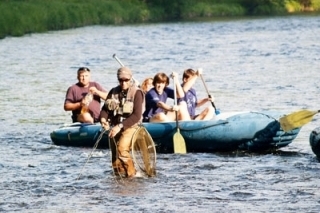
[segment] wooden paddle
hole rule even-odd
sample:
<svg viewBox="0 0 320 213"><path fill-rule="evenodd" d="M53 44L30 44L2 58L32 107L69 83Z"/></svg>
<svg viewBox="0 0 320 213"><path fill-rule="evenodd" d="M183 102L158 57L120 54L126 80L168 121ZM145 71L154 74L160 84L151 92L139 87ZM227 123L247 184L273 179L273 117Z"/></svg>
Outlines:
<svg viewBox="0 0 320 213"><path fill-rule="evenodd" d="M173 136L174 153L178 153L183 154L187 153L186 148L185 140L184 139L180 132L178 120L178 115L177 111L175 111L176 119L176 125L177 131ZM176 84L176 77L174 77L174 105L177 105Z"/></svg>
<svg viewBox="0 0 320 213"><path fill-rule="evenodd" d="M296 128L302 127L304 125L311 121L314 115L320 112L320 110L315 111L307 110L299 110L301 111L294 112L288 115L281 117L279 120L281 127L285 132L287 132Z"/></svg>
<svg viewBox="0 0 320 213"><path fill-rule="evenodd" d="M212 102L212 97L209 92L205 82L203 78L202 74L200 74L201 79L204 85L209 98L211 99L211 103L214 109L215 109L215 113L218 114L219 114L213 101ZM199 68L198 71L203 69L201 68Z"/></svg>

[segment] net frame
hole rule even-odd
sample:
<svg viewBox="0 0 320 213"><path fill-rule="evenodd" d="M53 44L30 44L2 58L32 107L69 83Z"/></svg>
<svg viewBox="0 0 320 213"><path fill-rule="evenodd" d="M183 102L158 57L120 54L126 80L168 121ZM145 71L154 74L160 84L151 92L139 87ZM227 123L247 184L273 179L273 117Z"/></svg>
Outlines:
<svg viewBox="0 0 320 213"><path fill-rule="evenodd" d="M144 126L140 126L134 134L132 138L132 156L135 166L137 167L149 177L152 177L156 175L156 150L154 142L151 136Z"/></svg>

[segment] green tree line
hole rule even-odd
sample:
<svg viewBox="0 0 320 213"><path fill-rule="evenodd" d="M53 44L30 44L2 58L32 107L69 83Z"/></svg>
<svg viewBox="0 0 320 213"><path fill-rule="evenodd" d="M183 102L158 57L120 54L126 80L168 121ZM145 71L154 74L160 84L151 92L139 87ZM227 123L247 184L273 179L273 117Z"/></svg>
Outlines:
<svg viewBox="0 0 320 213"><path fill-rule="evenodd" d="M140 23L175 21L187 20L204 17L212 18L219 17L257 16L261 15L265 16L295 14L306 13L316 13L320 11L320 0L0 0L0 39L9 36L21 36L28 33L41 32L79 27L91 25L114 25Z"/></svg>

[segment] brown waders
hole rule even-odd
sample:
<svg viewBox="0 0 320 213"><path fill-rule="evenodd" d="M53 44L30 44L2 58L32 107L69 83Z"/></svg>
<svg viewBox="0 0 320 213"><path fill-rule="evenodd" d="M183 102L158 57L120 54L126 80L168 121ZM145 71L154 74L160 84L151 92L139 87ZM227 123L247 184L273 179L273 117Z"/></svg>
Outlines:
<svg viewBox="0 0 320 213"><path fill-rule="evenodd" d="M115 140L117 143L117 150L113 141L110 143L111 147L112 155L112 166L115 173L119 175L129 177L133 177L136 173L136 172L132 158L130 153L131 147L131 141L135 131L140 127L137 125L134 126L129 128L123 131L124 130L121 131L116 135Z"/></svg>

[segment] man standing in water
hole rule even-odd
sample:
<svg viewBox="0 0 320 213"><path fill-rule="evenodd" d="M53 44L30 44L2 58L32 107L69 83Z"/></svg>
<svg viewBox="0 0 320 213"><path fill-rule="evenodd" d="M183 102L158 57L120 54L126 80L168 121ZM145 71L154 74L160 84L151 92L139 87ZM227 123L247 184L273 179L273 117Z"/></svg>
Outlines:
<svg viewBox="0 0 320 213"><path fill-rule="evenodd" d="M132 158L130 154L131 147L131 143L134 133L139 129L139 125L142 121L142 114L145 108L144 93L134 83L132 79L132 73L130 69L126 67L121 67L117 72L117 77L120 85L111 89L107 97L107 99L100 113L100 120L101 124L104 128L109 130L109 137L111 141L110 146L112 153L112 166L115 173L127 177L135 177L136 172ZM111 128L109 129L109 124L110 122Z"/></svg>
<svg viewBox="0 0 320 213"><path fill-rule="evenodd" d="M101 99L105 100L107 95L106 90L96 82L90 82L91 75L90 74L90 69L84 67L80 67L77 72L78 83L75 84L69 87L66 93L66 96L64 104L64 111L72 111L72 121L77 122L90 123L99 122L99 117L101 105Z"/></svg>

